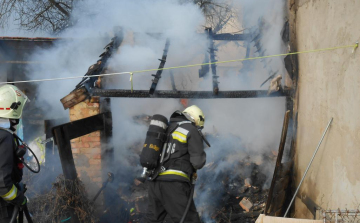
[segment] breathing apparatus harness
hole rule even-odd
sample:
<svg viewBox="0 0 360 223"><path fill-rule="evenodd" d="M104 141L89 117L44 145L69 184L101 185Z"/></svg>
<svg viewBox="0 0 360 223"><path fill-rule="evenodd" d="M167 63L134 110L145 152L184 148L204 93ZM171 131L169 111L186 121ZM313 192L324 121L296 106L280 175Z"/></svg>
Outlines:
<svg viewBox="0 0 360 223"><path fill-rule="evenodd" d="M195 187L195 183L197 179L197 174L195 171L190 178L186 173L176 170L167 169L162 165L170 159L172 153L171 151L173 146L169 143L170 137L176 129L180 126L184 124L192 124L197 128L200 135L205 143L210 147L210 143L207 141L202 132L202 127L198 127L191 121L182 121L178 122L172 129L168 130L168 122L166 117L157 114L152 117L149 128L142 152L141 151L140 160L142 167L143 165L143 170L141 176L139 180L145 181L146 177L150 181L155 179L159 175L163 175L167 173L172 174L178 175L186 178L190 181L191 185L191 189L190 194L185 211L181 219L180 223L183 223L186 217L190 207L194 192ZM172 115L183 115L179 110Z"/></svg>
<svg viewBox="0 0 360 223"><path fill-rule="evenodd" d="M12 130L0 127L0 129L4 130L12 134L13 135L16 142L16 145L14 153L18 158L20 162L18 165L19 170L20 169L23 169L24 166L28 168L31 172L35 173L39 173L40 171L40 164L35 154L26 143L22 141L20 137L13 131ZM36 164L29 163L23 158L28 151L34 158L36 162L34 163Z"/></svg>
<svg viewBox="0 0 360 223"><path fill-rule="evenodd" d="M201 132L202 128L197 127L192 121L183 121L177 122L173 128L169 130L168 127L168 120L164 116L156 114L152 118L142 152L140 156L140 161L143 168L140 179L138 180L145 181L146 179L150 180L154 180L158 175L171 174L182 176L186 178L191 182L191 176L187 175L181 171L173 170L166 170L163 164L170 159L171 155L172 146L169 142L171 136L178 128L180 126L184 124L192 124L197 128L200 135L205 143L210 147L210 143L209 143ZM176 112L172 115L182 115L182 112Z"/></svg>
<svg viewBox="0 0 360 223"><path fill-rule="evenodd" d="M182 124L189 124L193 122L189 121L185 121L179 122L166 134L168 129L168 125L160 124L156 118L163 118L167 120L164 116L154 115L152 120L150 124L149 130L147 133L147 137L144 144L144 147L140 156L140 161L143 167L143 170L141 176L141 180L145 181L146 177L149 180L153 180L157 177L159 173L165 171L165 167L162 166L162 164L170 159L171 154L170 149L171 151L171 146L168 142L172 133ZM163 132L157 132L151 131L151 125L157 125L157 126L161 125L163 128Z"/></svg>

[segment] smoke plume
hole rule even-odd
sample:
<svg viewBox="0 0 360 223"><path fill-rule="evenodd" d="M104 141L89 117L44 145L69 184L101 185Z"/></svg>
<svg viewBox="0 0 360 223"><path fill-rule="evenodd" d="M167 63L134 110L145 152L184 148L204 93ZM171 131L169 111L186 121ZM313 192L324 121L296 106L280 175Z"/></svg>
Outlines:
<svg viewBox="0 0 360 223"><path fill-rule="evenodd" d="M189 2L161 0L150 1L102 0L78 1L75 6L72 18L74 25L60 34L61 39L51 49L40 49L34 54L30 56L32 60L43 62L41 64L29 65L27 69L28 79L80 76L86 73L88 67L95 63L112 36L114 27L121 26L124 32L125 39L118 51L111 59L108 65L108 71L123 72L157 68L163 51L166 39L170 38L170 46L165 67L202 63L204 59L204 55L208 50L208 41L203 32L206 21L199 6ZM189 105L196 104L205 112L206 120L204 132L218 137L210 137L211 148L206 150L209 163L221 160L213 171L213 179L221 180L221 173L232 169L236 161L250 155L252 161L262 163L262 154L277 150L285 107L285 100L281 98L265 98L261 99L199 99L189 100ZM147 127L133 121L133 116L160 114L168 117L176 110L184 109L179 100L171 99L112 99L114 137L112 141L115 149L115 163L122 167L117 170L122 177L122 183L130 183L140 168L138 154L141 148L133 149L134 145L141 144L145 139ZM244 0L222 1L217 1L230 4L237 12L232 18L232 26L224 26L219 32L241 32L248 33L259 25L259 21L264 20L266 24L260 41L266 55L283 53L285 49L281 41L280 33L284 20L284 0L264 0L258 1ZM258 60L247 63L237 62L217 66L220 90L253 90L260 89L260 85L269 75L269 67L283 76L285 71L282 58L273 58L272 60L266 59L267 68L263 68L265 62ZM59 100L70 92L78 82L74 80L39 83L36 103L49 105L46 119L69 115L63 109ZM198 73L199 67L164 71L157 88L159 90L171 90L170 72L174 75L176 90L212 90L211 72L204 78L199 78ZM247 42L231 42L215 41L217 60L245 59ZM130 89L129 74L107 77L107 88L120 89ZM134 73L134 90L149 90L151 83L151 72ZM205 193L196 195L196 203L202 205L208 202L216 202L216 198ZM270 162L264 172L270 178L274 166ZM209 209L203 216L206 222L211 222ZM256 56L254 43L250 43L251 56ZM245 174L252 170L239 169L239 174ZM198 173L200 183L203 178L201 169ZM214 182L208 187L219 185ZM267 84L261 88L266 90Z"/></svg>

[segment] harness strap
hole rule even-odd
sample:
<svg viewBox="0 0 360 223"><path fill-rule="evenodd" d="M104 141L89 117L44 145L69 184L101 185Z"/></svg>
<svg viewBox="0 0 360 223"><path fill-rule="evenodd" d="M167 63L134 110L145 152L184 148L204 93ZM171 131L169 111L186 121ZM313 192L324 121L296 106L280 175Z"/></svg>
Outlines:
<svg viewBox="0 0 360 223"><path fill-rule="evenodd" d="M161 156L160 163L161 164L162 164L169 160L171 156L171 152L170 151L167 155L166 152L167 148L166 149L167 144L169 141L171 135L177 128L183 124L190 124L193 122L189 121L180 121L182 122L177 122L176 126L174 126L174 128L170 130L167 136L166 143L164 145L163 151ZM164 157L166 153L167 156L165 157Z"/></svg>

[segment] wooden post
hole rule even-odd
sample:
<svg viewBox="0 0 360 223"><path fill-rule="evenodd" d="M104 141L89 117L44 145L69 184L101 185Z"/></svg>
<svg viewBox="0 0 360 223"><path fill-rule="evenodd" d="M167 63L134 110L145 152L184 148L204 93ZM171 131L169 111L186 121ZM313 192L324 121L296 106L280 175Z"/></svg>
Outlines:
<svg viewBox="0 0 360 223"><path fill-rule="evenodd" d="M289 110L285 113L282 131L279 148L278 154L277 158L274 172L272 180L271 185L269 192L268 197L266 204L265 210L265 214L268 214L268 212L272 198L273 194L273 191L276 180L277 173L281 166L281 162L285 145L288 127L289 120L290 114L290 110Z"/></svg>
<svg viewBox="0 0 360 223"><path fill-rule="evenodd" d="M53 129L54 137L58 146L58 149L63 172L65 179L74 180L77 178L77 174L71 148L70 139L67 135L63 130L63 128L55 128Z"/></svg>

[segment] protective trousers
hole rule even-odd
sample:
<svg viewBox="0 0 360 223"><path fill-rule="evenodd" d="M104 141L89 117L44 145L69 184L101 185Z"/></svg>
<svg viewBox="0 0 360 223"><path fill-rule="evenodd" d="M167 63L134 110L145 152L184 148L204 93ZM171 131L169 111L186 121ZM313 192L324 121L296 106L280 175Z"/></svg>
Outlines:
<svg viewBox="0 0 360 223"><path fill-rule="evenodd" d="M0 223L9 223L11 219L13 213L14 207L13 205L7 205L9 206L4 206L0 207Z"/></svg>
<svg viewBox="0 0 360 223"><path fill-rule="evenodd" d="M173 182L165 181L149 181L148 185L149 203L146 218L148 223L162 223L167 215L169 215L174 223L179 223L185 211L186 206L189 198L191 189L189 183L185 182L171 181ZM201 222L195 206L194 201L192 201L190 208L184 222L189 223L199 223Z"/></svg>

